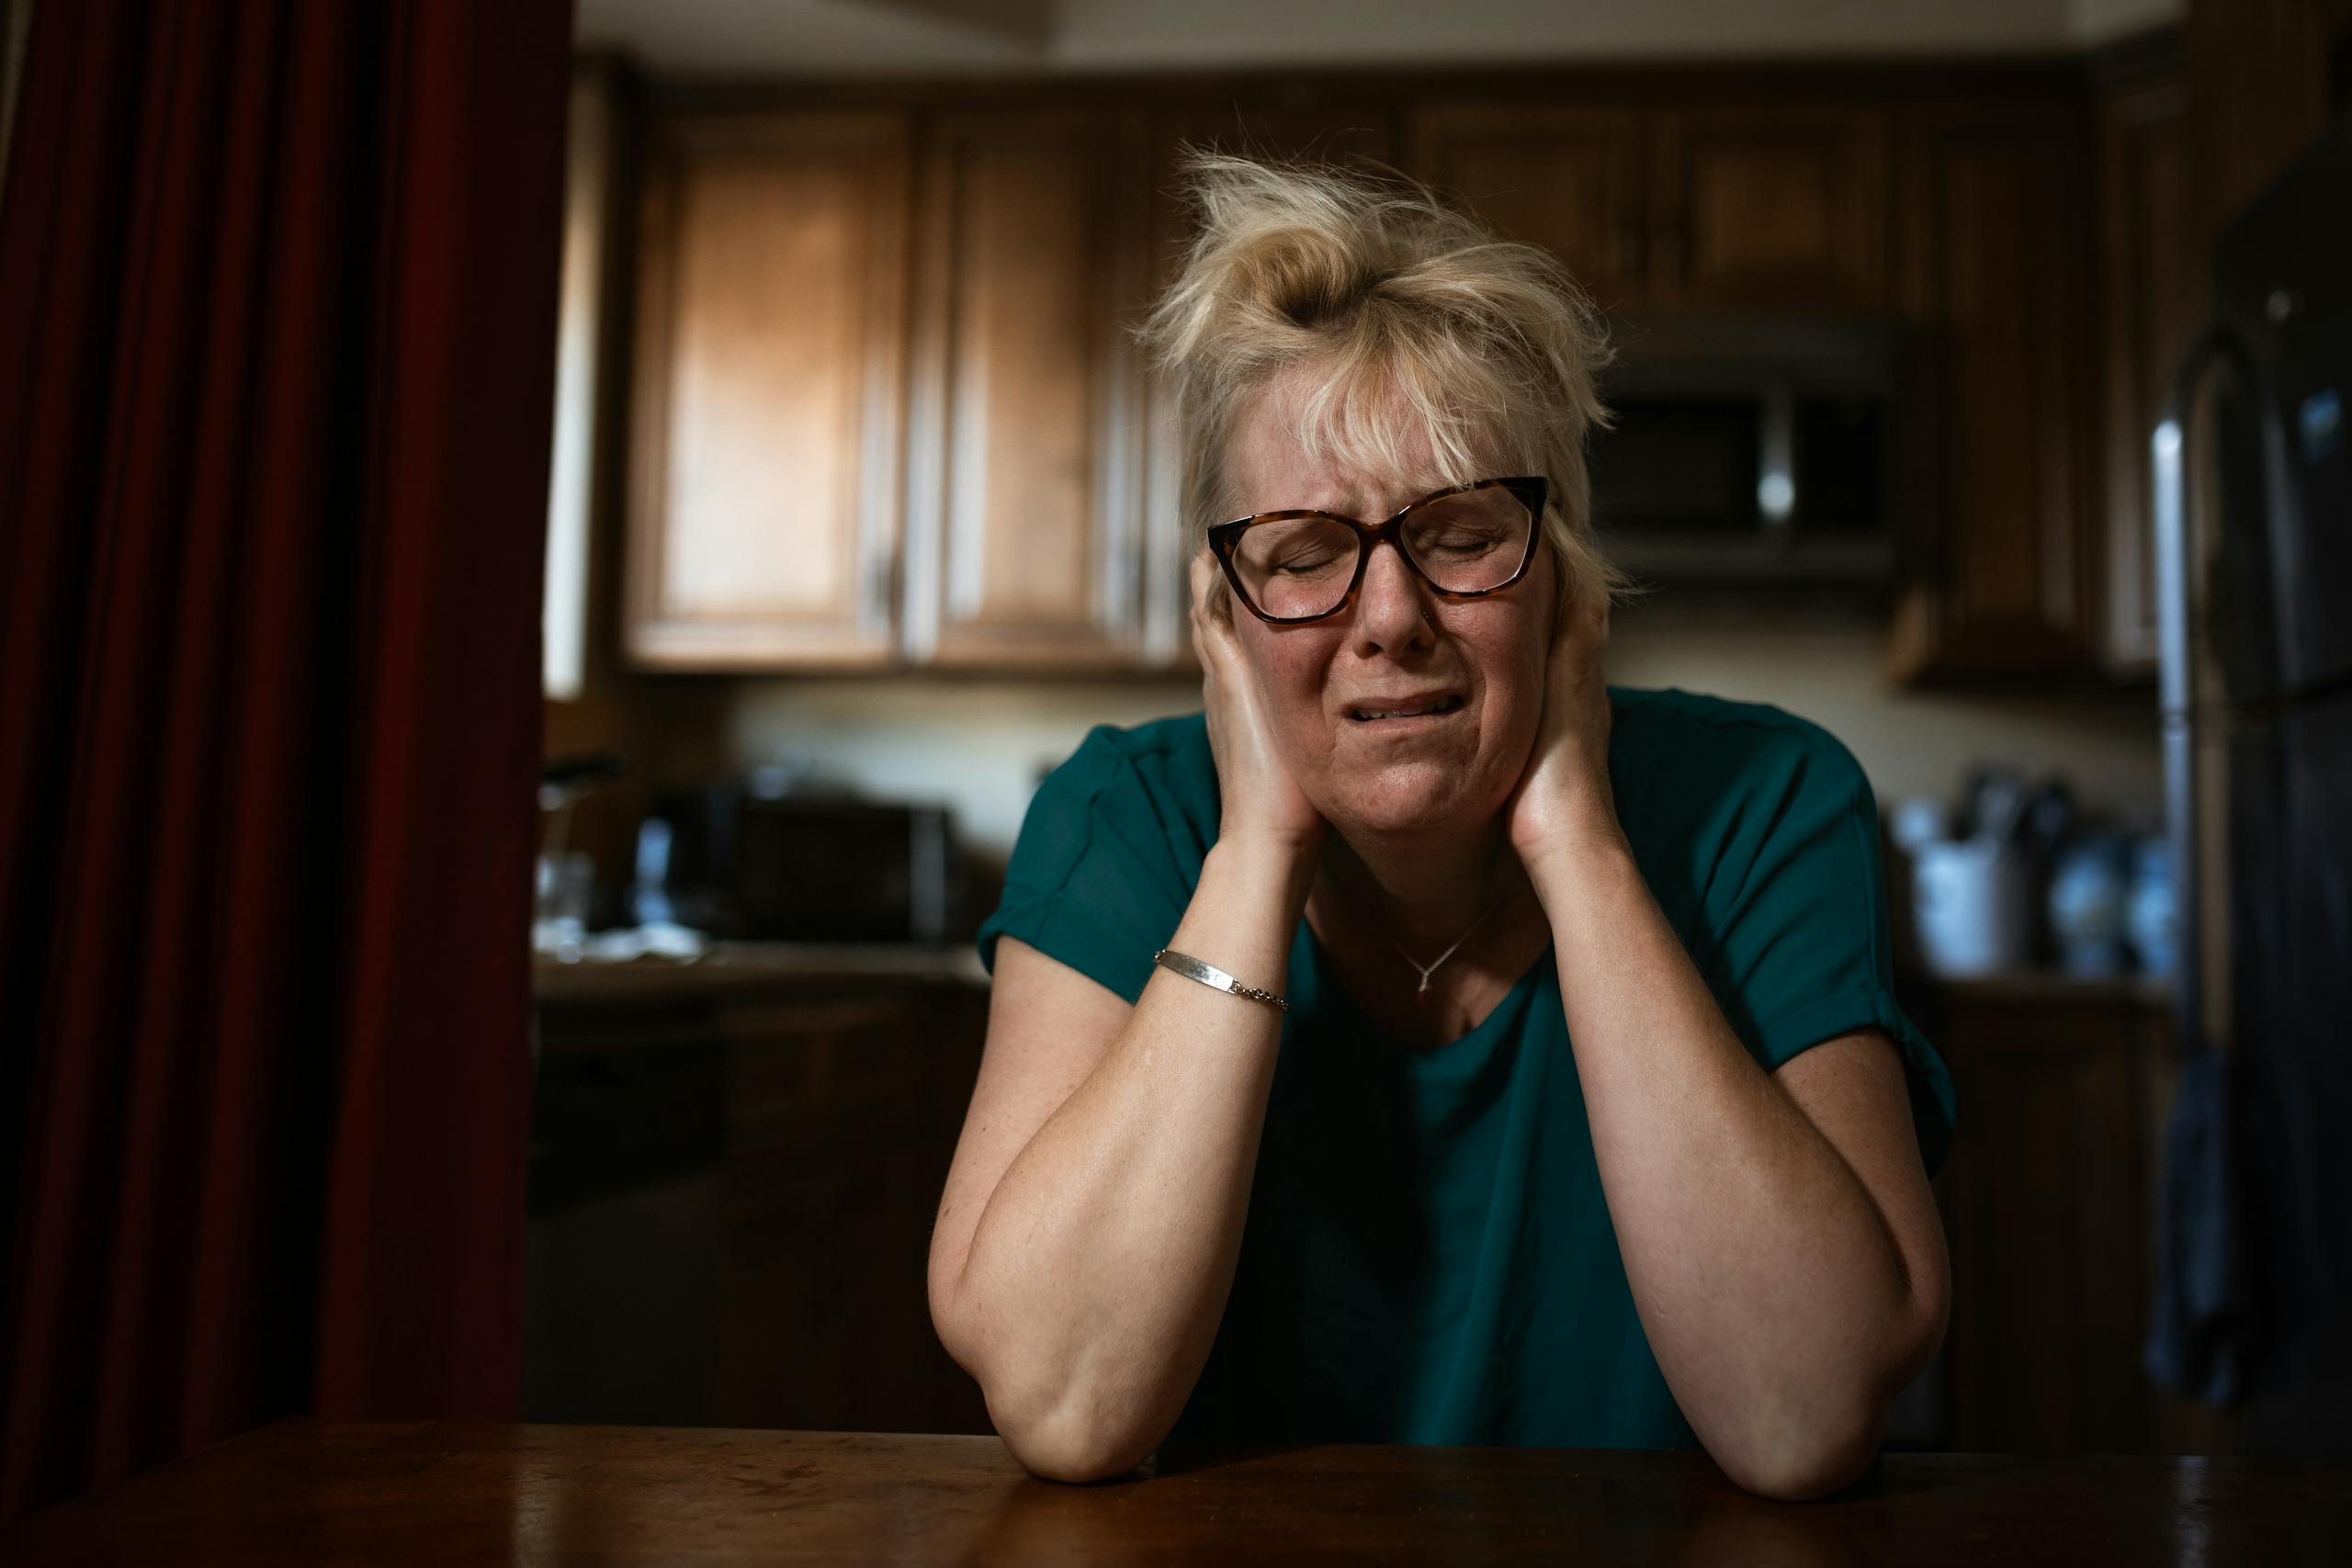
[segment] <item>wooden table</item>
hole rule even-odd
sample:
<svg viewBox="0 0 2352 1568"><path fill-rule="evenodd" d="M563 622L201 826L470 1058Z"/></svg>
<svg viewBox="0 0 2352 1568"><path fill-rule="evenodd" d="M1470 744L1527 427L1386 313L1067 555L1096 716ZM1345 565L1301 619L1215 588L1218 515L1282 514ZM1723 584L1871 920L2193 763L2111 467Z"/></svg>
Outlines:
<svg viewBox="0 0 2352 1568"><path fill-rule="evenodd" d="M1848 1493L1812 1504L1775 1504L1739 1492L1699 1452L1330 1446L1161 1455L1134 1478L1079 1487L1029 1478L994 1438L418 1422L340 1424L288 1419L28 1520L0 1542L6 1563L939 1562L970 1563L1375 1562L1391 1563L1644 1562L1799 1565L1874 1563L2246 1564L2343 1563L2352 1531L2352 1461L1890 1455Z"/></svg>

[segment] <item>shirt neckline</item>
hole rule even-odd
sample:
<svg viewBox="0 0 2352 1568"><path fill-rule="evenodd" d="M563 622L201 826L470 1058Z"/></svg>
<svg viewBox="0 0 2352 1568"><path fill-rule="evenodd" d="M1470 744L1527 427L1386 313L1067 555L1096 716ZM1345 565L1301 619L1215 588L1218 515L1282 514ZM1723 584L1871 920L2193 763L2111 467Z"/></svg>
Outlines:
<svg viewBox="0 0 2352 1568"><path fill-rule="evenodd" d="M1485 1017L1464 1034L1433 1046L1413 1046L1394 1036L1354 996L1341 981L1309 922L1302 916L1294 944L1294 973L1306 976L1307 985L1295 987L1310 1004L1330 1006L1345 1012L1367 1031L1385 1054L1443 1077L1482 1057L1521 1017L1555 967L1555 943L1548 939L1536 957Z"/></svg>

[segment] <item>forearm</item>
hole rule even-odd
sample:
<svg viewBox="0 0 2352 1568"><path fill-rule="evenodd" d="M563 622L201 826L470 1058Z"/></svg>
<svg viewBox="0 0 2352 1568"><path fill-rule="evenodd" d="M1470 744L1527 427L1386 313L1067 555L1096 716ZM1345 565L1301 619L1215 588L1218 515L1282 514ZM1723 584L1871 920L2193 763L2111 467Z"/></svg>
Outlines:
<svg viewBox="0 0 2352 1568"><path fill-rule="evenodd" d="M1742 1045L1647 888L1612 821L1572 838L1533 872L1554 930L1566 1012L1602 1184L1636 1305L1661 1369L1701 1439L1736 1480L1790 1475L1875 1439L1884 1404L1914 1355L1909 1284L1901 1253L1863 1186L1831 1145Z"/></svg>
<svg viewBox="0 0 2352 1568"><path fill-rule="evenodd" d="M1069 1095L1007 1168L979 1219L956 1292L957 1316L1001 1434L1031 1468L1079 1480L1078 1471L1114 1472L1139 1461L1172 1424L1202 1371L1231 1288L1280 1036L1280 1011L1156 968L1122 1032L1094 1072ZM1287 955L1312 870L1309 857L1222 841L1207 857L1194 895L1170 946L1279 995L1287 985Z"/></svg>

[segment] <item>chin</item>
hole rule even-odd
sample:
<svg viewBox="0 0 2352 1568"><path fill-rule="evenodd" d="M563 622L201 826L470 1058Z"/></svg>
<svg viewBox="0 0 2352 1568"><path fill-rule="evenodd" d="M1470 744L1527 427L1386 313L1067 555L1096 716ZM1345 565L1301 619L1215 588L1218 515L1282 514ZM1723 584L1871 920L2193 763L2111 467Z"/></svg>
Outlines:
<svg viewBox="0 0 2352 1568"><path fill-rule="evenodd" d="M1394 766L1359 781L1325 814L1336 823L1378 834L1408 834L1419 831L1458 829L1473 825L1473 819L1492 814L1491 809L1464 793L1461 769L1439 763L1419 762Z"/></svg>

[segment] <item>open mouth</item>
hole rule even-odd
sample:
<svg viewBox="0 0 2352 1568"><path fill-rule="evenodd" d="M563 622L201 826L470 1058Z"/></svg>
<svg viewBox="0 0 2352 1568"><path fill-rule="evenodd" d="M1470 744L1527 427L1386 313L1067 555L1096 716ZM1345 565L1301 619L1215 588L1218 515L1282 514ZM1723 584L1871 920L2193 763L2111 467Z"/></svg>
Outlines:
<svg viewBox="0 0 2352 1568"><path fill-rule="evenodd" d="M1395 722L1433 719L1456 711L1464 705L1465 699L1459 694L1445 694L1392 706L1378 707L1359 706L1349 709L1349 716L1357 723Z"/></svg>

